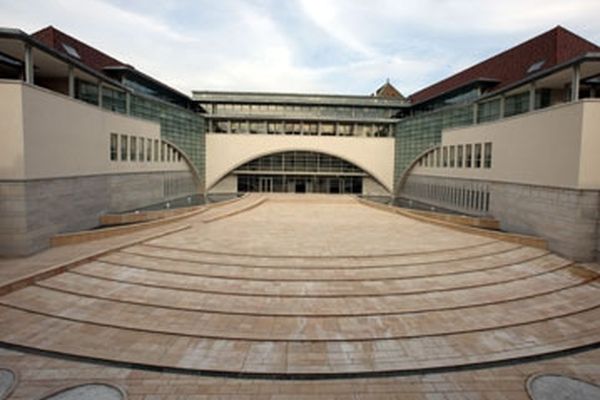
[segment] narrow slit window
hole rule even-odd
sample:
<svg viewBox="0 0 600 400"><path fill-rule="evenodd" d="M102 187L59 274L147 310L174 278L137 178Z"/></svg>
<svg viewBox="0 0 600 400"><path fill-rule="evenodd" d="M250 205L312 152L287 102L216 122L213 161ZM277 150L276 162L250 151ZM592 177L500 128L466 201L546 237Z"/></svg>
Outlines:
<svg viewBox="0 0 600 400"><path fill-rule="evenodd" d="M121 145L120 150L121 148L121 153L120 157L121 161L127 161L128 157L128 136L126 135L121 135Z"/></svg>
<svg viewBox="0 0 600 400"><path fill-rule="evenodd" d="M465 163L465 168L471 168L472 166L472 146L471 144L467 144L466 146Z"/></svg>
<svg viewBox="0 0 600 400"><path fill-rule="evenodd" d="M137 139L135 136L131 136L130 139L130 161L136 161L137 155Z"/></svg>
<svg viewBox="0 0 600 400"><path fill-rule="evenodd" d="M482 145L480 143L476 143L478 144L475 144L475 153L474 157L475 159L475 163L474 167L477 168L481 168L482 149Z"/></svg>
<svg viewBox="0 0 600 400"><path fill-rule="evenodd" d="M492 143L487 141L484 145L484 168L491 168L492 164Z"/></svg>
<svg viewBox="0 0 600 400"><path fill-rule="evenodd" d="M118 157L118 135L115 133L111 133L110 136L110 160L113 161L117 161Z"/></svg>

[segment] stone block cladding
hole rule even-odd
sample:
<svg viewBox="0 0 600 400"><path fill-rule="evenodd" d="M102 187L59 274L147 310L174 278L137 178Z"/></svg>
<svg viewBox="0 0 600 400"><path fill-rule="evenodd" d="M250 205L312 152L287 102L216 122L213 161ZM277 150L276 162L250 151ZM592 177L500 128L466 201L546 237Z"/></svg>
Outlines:
<svg viewBox="0 0 600 400"><path fill-rule="evenodd" d="M148 173L106 175L23 181L0 182L0 256L24 256L48 247L50 237L54 234L93 228L98 225L100 216L108 212L121 212L196 193L196 186L191 172L154 172Z"/></svg>

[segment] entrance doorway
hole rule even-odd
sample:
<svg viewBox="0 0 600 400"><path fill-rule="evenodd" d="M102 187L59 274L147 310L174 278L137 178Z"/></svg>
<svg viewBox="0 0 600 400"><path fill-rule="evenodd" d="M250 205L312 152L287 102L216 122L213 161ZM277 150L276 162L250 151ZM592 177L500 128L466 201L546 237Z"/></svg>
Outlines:
<svg viewBox="0 0 600 400"><path fill-rule="evenodd" d="M271 177L259 177L259 192L272 192L273 190L273 178Z"/></svg>

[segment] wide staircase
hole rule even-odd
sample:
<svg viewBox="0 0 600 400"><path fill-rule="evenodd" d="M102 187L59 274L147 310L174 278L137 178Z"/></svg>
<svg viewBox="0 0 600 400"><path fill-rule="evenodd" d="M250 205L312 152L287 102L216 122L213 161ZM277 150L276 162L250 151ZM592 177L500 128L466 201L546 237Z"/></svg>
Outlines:
<svg viewBox="0 0 600 400"><path fill-rule="evenodd" d="M579 265L544 250L458 232L365 207L349 197L251 197L189 219L192 228L102 255L74 268L0 297L0 341L13 346L131 365L224 374L289 378L302 377L364 376L394 373L416 373L506 362L522 362L535 357L557 355L596 346L600 340L600 285L594 267Z"/></svg>

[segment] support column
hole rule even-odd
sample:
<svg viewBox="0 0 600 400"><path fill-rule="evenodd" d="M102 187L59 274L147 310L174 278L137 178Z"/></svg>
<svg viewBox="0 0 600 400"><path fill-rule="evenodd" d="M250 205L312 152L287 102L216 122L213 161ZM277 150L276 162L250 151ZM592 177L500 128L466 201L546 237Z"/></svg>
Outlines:
<svg viewBox="0 0 600 400"><path fill-rule="evenodd" d="M74 98L75 98L75 83L74 68L71 64L68 67L68 93L69 97Z"/></svg>
<svg viewBox="0 0 600 400"><path fill-rule="evenodd" d="M321 136L322 132L322 128L320 120L318 123L317 121L317 135L320 136Z"/></svg>
<svg viewBox="0 0 600 400"><path fill-rule="evenodd" d="M535 110L536 90L536 88L535 83L531 83L529 89L529 110L530 112Z"/></svg>
<svg viewBox="0 0 600 400"><path fill-rule="evenodd" d="M127 115L131 115L131 94L130 92L126 92L126 113Z"/></svg>
<svg viewBox="0 0 600 400"><path fill-rule="evenodd" d="M580 66L581 65L577 64L573 66L572 74L571 91L571 100L572 102L577 101L579 100L580 78Z"/></svg>
<svg viewBox="0 0 600 400"><path fill-rule="evenodd" d="M103 86L102 82L99 82L98 85L98 105L101 109L103 105L103 92L102 88Z"/></svg>
<svg viewBox="0 0 600 400"><path fill-rule="evenodd" d="M478 115L479 105L478 103L474 103L473 106L473 123L474 125L478 123Z"/></svg>
<svg viewBox="0 0 600 400"><path fill-rule="evenodd" d="M30 84L34 84L34 69L33 50L30 45L26 44L25 47L25 55L24 59L25 63L25 82Z"/></svg>
<svg viewBox="0 0 600 400"><path fill-rule="evenodd" d="M506 99L505 95L502 95L500 98L500 119L504 118L505 116L505 107Z"/></svg>

